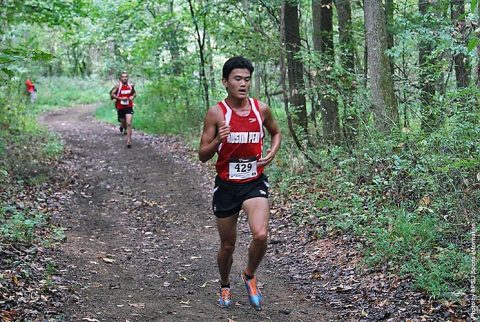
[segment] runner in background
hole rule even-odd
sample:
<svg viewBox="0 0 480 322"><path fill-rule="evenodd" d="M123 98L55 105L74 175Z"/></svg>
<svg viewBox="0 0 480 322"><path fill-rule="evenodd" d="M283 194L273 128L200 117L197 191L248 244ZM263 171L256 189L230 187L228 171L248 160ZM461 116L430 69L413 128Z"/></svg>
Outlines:
<svg viewBox="0 0 480 322"><path fill-rule="evenodd" d="M25 82L27 94L30 98L30 102L33 104L35 103L36 99L36 90L35 86L31 80L29 79L28 78Z"/></svg>
<svg viewBox="0 0 480 322"><path fill-rule="evenodd" d="M136 96L136 92L133 84L128 81L129 77L127 72L122 72L120 76L120 82L114 86L110 93L111 99L115 99L117 111L118 118L121 123L121 130L126 131L127 135L127 148L131 148L132 126L132 121L134 112L133 109L134 105L133 100Z"/></svg>

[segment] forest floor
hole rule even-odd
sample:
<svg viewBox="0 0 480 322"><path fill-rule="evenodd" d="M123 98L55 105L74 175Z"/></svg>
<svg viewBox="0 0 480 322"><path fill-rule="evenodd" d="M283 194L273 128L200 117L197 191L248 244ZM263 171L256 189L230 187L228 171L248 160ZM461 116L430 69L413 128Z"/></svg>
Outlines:
<svg viewBox="0 0 480 322"><path fill-rule="evenodd" d="M180 139L173 137L156 137L134 131L132 148L127 150L124 137L116 127L94 120L95 105L85 105L70 109L46 113L40 121L59 134L65 143L66 152L58 167L58 173L68 176L68 185L62 193L67 196L54 216L57 224L65 228L66 240L54 255L58 264L55 283L66 284L64 303L56 305L64 321L343 321L409 320L413 321L465 319L465 308L456 303L437 303L410 289L408 279L400 279L385 272L364 270L354 239L340 236L318 239L311 234L311 227L294 225L289 204L283 204L273 188L271 231L268 253L257 273L266 301L263 310L257 311L250 307L239 274L244 266L250 234L243 214L240 219L238 241L232 273L233 308L224 309L217 306L218 278L216 255L219 241L210 207L214 173L211 167L196 160L196 152L184 145Z"/></svg>

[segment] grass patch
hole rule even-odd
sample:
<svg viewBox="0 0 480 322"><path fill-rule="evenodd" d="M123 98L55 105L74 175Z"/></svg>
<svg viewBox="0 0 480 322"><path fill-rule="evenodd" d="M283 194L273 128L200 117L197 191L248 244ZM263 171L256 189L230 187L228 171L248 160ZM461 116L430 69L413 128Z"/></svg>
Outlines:
<svg viewBox="0 0 480 322"><path fill-rule="evenodd" d="M93 103L109 99L109 91L112 87L111 82L103 80L87 78L52 77L50 78L41 78L36 82L37 92L37 100L35 109L42 111L54 108L75 106L76 105Z"/></svg>

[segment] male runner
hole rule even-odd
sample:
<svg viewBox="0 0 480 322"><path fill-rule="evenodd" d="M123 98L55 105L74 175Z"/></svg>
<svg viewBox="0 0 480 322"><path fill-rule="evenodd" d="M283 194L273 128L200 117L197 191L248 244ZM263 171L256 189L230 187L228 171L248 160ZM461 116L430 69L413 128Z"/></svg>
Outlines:
<svg viewBox="0 0 480 322"><path fill-rule="evenodd" d="M122 72L120 78L120 82L114 86L110 93L111 99L115 101L118 117L121 123L121 132L126 130L127 138L127 148L131 148L132 124L132 120L134 112L133 109L133 100L136 96L136 92L133 84L128 82L128 72Z"/></svg>
<svg viewBox="0 0 480 322"><path fill-rule="evenodd" d="M36 90L35 86L31 80L29 79L28 78L25 82L26 88L27 93L30 98L30 102L33 104L35 103L36 99Z"/></svg>
<svg viewBox="0 0 480 322"><path fill-rule="evenodd" d="M263 103L247 96L254 67L250 61L242 57L237 56L226 61L223 67L222 82L227 91L227 98L208 109L204 122L204 126L199 149L199 158L203 163L209 160L218 152L218 158L216 164L217 173L213 197L213 211L217 219L217 227L220 238L220 246L217 257L217 261L220 275L220 297L218 302L221 307L231 306L230 275L237 234L237 221L242 207L246 214L252 237L249 247L247 265L241 274L247 290L250 304L260 310L263 298L259 291L254 274L264 256L267 248L268 226L270 212L268 199L268 179L263 173L264 168L273 160L280 146L281 140L280 130L269 108ZM266 155L262 156L264 129L265 127L271 137L271 146Z"/></svg>

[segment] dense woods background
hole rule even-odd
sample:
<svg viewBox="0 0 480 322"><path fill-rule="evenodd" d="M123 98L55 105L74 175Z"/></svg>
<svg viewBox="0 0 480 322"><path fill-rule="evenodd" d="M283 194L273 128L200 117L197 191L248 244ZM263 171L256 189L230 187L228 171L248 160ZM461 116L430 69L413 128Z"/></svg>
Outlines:
<svg viewBox="0 0 480 322"><path fill-rule="evenodd" d="M148 132L184 135L196 146L205 110L225 95L220 80L223 61L233 55L242 55L252 60L255 66L251 94L271 106L287 138L270 172L283 201L294 206L297 224L312 228L318 237L346 234L355 235L361 243L367 265L414 278L414 286L436 298L461 299L469 295L473 259L471 241L480 213L480 81L479 2L475 0L384 0L323 0L301 1L259 0L246 1L208 0L132 0L30 1L0 0L0 184L5 191L14 184L31 184L51 158L61 153L61 143L36 125L33 117L49 106L67 106L101 99L104 105L98 112L99 117L113 121L113 114L107 93L120 71L127 70L139 88L138 111L135 126ZM1 245L14 242L32 242L41 223L31 219L39 215L25 210L15 210L15 203L4 192L0 204ZM37 85L39 100L35 106L26 104L24 84L26 78L32 78Z"/></svg>

